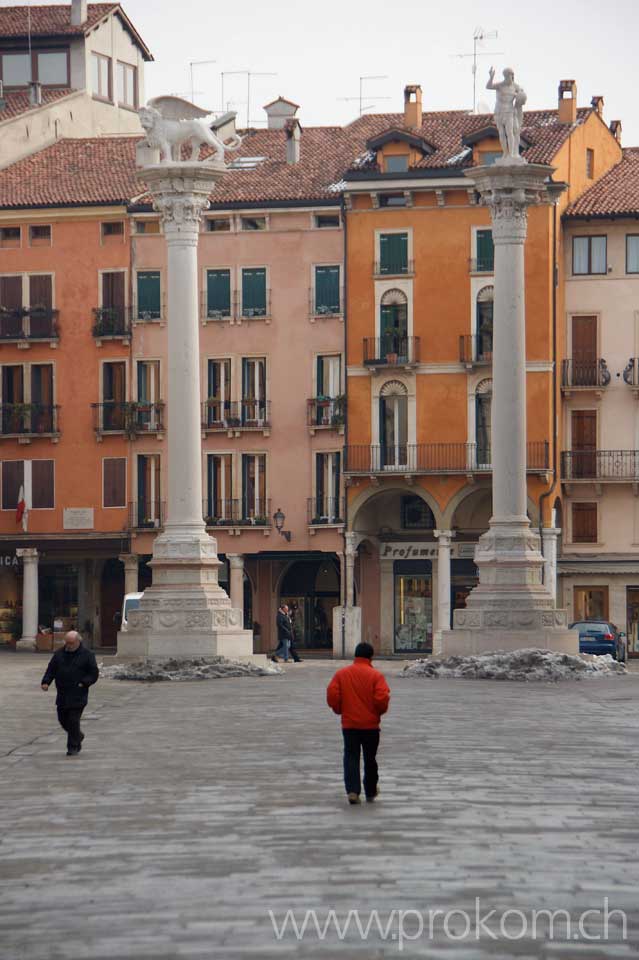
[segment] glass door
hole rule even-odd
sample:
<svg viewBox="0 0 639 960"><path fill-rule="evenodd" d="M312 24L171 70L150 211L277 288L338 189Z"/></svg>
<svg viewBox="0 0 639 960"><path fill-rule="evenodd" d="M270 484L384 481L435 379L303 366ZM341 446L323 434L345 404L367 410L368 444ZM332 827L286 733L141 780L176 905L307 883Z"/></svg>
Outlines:
<svg viewBox="0 0 639 960"><path fill-rule="evenodd" d="M396 562L394 566L394 590L395 612L394 645L395 652L432 652L433 615L432 592L432 572L430 562L417 563L407 562Z"/></svg>

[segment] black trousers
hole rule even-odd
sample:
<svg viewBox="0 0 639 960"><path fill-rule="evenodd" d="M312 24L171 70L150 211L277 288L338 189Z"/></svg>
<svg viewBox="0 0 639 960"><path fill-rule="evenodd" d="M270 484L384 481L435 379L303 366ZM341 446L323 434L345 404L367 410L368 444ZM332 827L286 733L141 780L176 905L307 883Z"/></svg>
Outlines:
<svg viewBox="0 0 639 960"><path fill-rule="evenodd" d="M57 711L59 723L67 733L67 750L80 748L82 739L80 725L80 720L84 707L73 707L69 708L63 707L57 707Z"/></svg>
<svg viewBox="0 0 639 960"><path fill-rule="evenodd" d="M376 793L378 780L378 767L376 758L380 737L380 729L343 729L344 749L344 777L346 792L359 795L361 790L360 767L360 751L363 752L364 764L364 792L367 797L374 797Z"/></svg>

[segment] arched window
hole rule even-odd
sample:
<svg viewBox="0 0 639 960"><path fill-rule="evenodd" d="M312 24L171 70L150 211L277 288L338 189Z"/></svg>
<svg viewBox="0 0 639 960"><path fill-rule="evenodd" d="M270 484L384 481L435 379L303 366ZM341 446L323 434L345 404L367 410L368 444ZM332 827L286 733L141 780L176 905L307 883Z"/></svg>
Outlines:
<svg viewBox="0 0 639 960"><path fill-rule="evenodd" d="M408 461L407 435L408 431L408 396L406 386L399 381L389 381L380 389L379 416L380 462L383 469L390 469L407 466Z"/></svg>
<svg viewBox="0 0 639 960"><path fill-rule="evenodd" d="M477 360L492 361L493 341L493 320L494 286L486 286L478 292L476 304L476 329L477 343L476 356Z"/></svg>
<svg viewBox="0 0 639 960"><path fill-rule="evenodd" d="M408 357L407 326L407 298L404 292L396 288L388 289L382 296L380 308L380 345L379 356L384 357L390 354L400 357Z"/></svg>
<svg viewBox="0 0 639 960"><path fill-rule="evenodd" d="M478 384L475 393L475 426L476 460L478 466L491 466L491 417L492 395L492 379L485 379Z"/></svg>

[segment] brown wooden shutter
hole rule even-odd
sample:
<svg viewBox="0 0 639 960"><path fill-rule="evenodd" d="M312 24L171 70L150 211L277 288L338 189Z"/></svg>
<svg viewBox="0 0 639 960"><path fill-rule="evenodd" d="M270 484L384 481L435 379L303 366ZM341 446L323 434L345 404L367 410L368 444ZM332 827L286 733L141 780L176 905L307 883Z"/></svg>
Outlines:
<svg viewBox="0 0 639 960"><path fill-rule="evenodd" d="M2 404L13 404L24 402L23 382L23 369L22 365L9 365L2 368Z"/></svg>
<svg viewBox="0 0 639 960"><path fill-rule="evenodd" d="M54 460L34 460L32 463L32 505L34 509L49 509L54 507Z"/></svg>
<svg viewBox="0 0 639 960"><path fill-rule="evenodd" d="M107 272L102 274L103 282L103 289L102 306L108 308L124 308L125 300L125 287L124 283L125 275L121 270L117 272Z"/></svg>
<svg viewBox="0 0 639 960"><path fill-rule="evenodd" d="M593 316L574 316L572 320L572 338L573 386L597 386L597 318Z"/></svg>
<svg viewBox="0 0 639 960"><path fill-rule="evenodd" d="M597 543L597 502L592 503L573 503L572 508L573 532L573 542L578 543Z"/></svg>
<svg viewBox="0 0 639 960"><path fill-rule="evenodd" d="M52 275L33 275L29 277L29 304L31 309L38 307L50 310L52 307Z"/></svg>
<svg viewBox="0 0 639 960"><path fill-rule="evenodd" d="M22 305L22 280L21 276L2 276L0 279L0 307L9 310L21 309Z"/></svg>
<svg viewBox="0 0 639 960"><path fill-rule="evenodd" d="M103 461L104 467L104 507L118 507L126 505L126 458L108 458Z"/></svg>
<svg viewBox="0 0 639 960"><path fill-rule="evenodd" d="M17 506L20 487L24 482L24 460L2 462L2 509L8 510L15 509Z"/></svg>
<svg viewBox="0 0 639 960"><path fill-rule="evenodd" d="M581 478L596 477L597 471L596 441L597 433L597 410L572 411L571 427L572 454L572 476Z"/></svg>

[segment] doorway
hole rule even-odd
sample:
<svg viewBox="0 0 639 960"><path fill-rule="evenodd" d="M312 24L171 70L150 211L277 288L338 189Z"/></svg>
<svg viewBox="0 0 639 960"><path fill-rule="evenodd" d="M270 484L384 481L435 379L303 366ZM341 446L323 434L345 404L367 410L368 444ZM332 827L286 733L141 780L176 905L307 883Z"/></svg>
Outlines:
<svg viewBox="0 0 639 960"><path fill-rule="evenodd" d="M117 642L117 627L115 621L115 614L121 611L124 595L124 567L121 561L115 558L108 558L103 565L100 584L100 646L105 647L115 647Z"/></svg>
<svg viewBox="0 0 639 960"><path fill-rule="evenodd" d="M340 581L338 564L334 554L325 554L321 558L295 561L285 575L280 590L280 602L286 603L289 607L295 634L295 641L298 648L325 650L333 649L333 610L340 604Z"/></svg>

